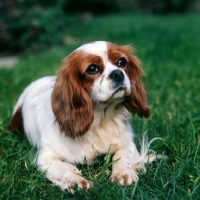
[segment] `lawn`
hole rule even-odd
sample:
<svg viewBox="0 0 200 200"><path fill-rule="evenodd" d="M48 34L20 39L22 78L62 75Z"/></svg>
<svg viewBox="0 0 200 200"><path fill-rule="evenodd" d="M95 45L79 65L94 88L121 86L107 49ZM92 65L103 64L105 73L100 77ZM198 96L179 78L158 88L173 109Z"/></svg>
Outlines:
<svg viewBox="0 0 200 200"><path fill-rule="evenodd" d="M93 17L86 23L81 23L72 18L69 24L66 24L68 35L76 41L63 47L55 47L45 52L35 55L30 55L23 56L15 67L8 69L0 69L0 199L92 199L101 199L106 200L113 199L190 199L195 200L200 199L200 15L172 15L168 16L134 15L129 14L125 15L113 15ZM147 166L147 174L141 174L139 182L133 186L125 187L111 183L109 179L111 166L108 157L102 157L99 163L94 166L83 165L79 166L85 177L94 182L94 188L85 192L80 191L74 195L63 192L58 188L53 186L45 177L45 175L38 172L36 166L31 164L36 150L32 148L22 133L14 133L7 131L6 126L9 122L13 107L19 95L27 84L36 79L43 76L55 74L65 56L81 44L95 40L106 40L121 44L132 44L135 48L135 53L141 61L146 75L144 81L149 93L149 104L151 108L151 117L147 119L141 119L136 116L131 121L136 134L136 142L139 148L142 135L146 130L149 138L162 137L164 141L155 141L150 148L169 157L165 160L159 160Z"/></svg>

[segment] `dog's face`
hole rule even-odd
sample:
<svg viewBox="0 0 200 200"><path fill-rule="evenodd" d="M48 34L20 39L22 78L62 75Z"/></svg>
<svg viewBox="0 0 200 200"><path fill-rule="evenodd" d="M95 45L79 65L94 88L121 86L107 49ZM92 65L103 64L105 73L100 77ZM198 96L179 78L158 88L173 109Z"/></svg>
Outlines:
<svg viewBox="0 0 200 200"><path fill-rule="evenodd" d="M149 117L149 108L146 103L146 91L140 79L143 74L138 62L137 58L133 56L130 47L126 46L120 46L110 43L101 41L85 44L74 51L66 58L58 76L52 95L52 108L55 115L56 119L60 126L61 131L64 132L68 136L73 138L84 135L92 124L94 115L94 106L97 106L101 104L107 105L113 102L121 103L134 114L135 113L142 117Z"/></svg>
<svg viewBox="0 0 200 200"><path fill-rule="evenodd" d="M82 66L80 67L84 69L83 78L83 82L90 83L90 90L86 86L85 90L87 91L93 102L100 102L105 103L114 100L122 100L126 96L130 95L131 86L130 85L130 81L126 73L129 60L125 53L121 51L114 45L109 43L101 42L93 42L95 43L86 44L77 49L75 53L79 53L83 54Z"/></svg>

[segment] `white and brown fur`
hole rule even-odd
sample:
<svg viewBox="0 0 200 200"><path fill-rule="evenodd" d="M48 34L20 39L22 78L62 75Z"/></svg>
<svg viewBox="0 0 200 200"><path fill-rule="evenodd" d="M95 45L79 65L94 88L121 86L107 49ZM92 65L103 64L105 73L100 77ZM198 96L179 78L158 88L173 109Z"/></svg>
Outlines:
<svg viewBox="0 0 200 200"><path fill-rule="evenodd" d="M110 180L114 182L117 181L123 185L130 185L138 180L137 169L145 169L144 163L155 159L155 155L151 155L149 160L147 154L147 145L143 147L143 151L139 153L133 140L134 135L129 120L132 115L137 114L141 117L149 117L150 111L147 101L147 92L140 78L143 74L142 69L140 68L138 59L132 55L130 46L120 46L107 42L99 41L83 45L74 51L64 60L63 65L59 72L58 76L45 77L32 82L22 93L15 107L9 129L11 130L23 128L31 144L38 148L37 165L40 171L46 171L47 178L63 190L71 190L72 185L77 184L79 188L87 189L92 187L92 183L81 176L81 173L75 164L82 163L86 159L89 164L92 164L95 157L110 151L113 155L112 160L119 160L113 164ZM92 74L89 68L92 66L98 68ZM120 59L126 60L125 65L120 65Z"/></svg>

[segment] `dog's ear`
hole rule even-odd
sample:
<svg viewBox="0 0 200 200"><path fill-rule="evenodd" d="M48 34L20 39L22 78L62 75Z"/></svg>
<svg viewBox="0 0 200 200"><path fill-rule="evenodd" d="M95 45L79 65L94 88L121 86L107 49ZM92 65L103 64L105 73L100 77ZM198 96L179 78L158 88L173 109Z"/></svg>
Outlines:
<svg viewBox="0 0 200 200"><path fill-rule="evenodd" d="M60 127L61 132L63 132L69 137L73 138L83 136L89 129L93 121L94 113L93 104L89 96L82 86L81 82L79 78L79 66L78 60L76 63L76 59L71 56L65 60L62 68L59 73L53 90L51 99L52 103L52 107L55 117L55 119L58 123Z"/></svg>
<svg viewBox="0 0 200 200"><path fill-rule="evenodd" d="M125 99L124 104L130 112L131 111L133 114L136 113L141 117L146 117L146 118L150 116L150 109L148 105L147 104L147 93L146 89L141 80L141 76L143 76L144 75L142 70L140 66L139 60L134 56L133 57L131 47L127 46L122 46L121 49L127 56L128 57L127 74L130 80L131 86L131 92L129 97L128 95Z"/></svg>

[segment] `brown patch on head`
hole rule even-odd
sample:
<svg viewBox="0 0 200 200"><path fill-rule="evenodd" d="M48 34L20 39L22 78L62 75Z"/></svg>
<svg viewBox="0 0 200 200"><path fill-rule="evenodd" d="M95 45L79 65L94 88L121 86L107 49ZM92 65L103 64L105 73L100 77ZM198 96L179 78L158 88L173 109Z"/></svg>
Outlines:
<svg viewBox="0 0 200 200"><path fill-rule="evenodd" d="M64 61L63 66L60 71L57 78L52 94L52 108L56 118L55 120L57 121L60 127L61 132L64 132L67 136L72 138L79 137L83 135L88 131L93 120L93 103L89 96L93 86L95 79L100 75L104 68L102 59L98 56L85 53L77 50L68 56ZM88 68L91 64L95 64L99 66L100 72L96 74L89 74L86 72Z"/></svg>
<svg viewBox="0 0 200 200"><path fill-rule="evenodd" d="M12 117L10 124L8 125L8 129L9 131L13 131L17 130L20 131L24 131L23 124L22 108L23 107L19 107Z"/></svg>
<svg viewBox="0 0 200 200"><path fill-rule="evenodd" d="M96 55L88 54L82 54L85 56L82 58L83 62L79 64L80 68L80 73L79 77L82 85L86 92L89 94L91 93L94 81L100 76L104 69L103 61L101 57ZM91 65L94 64L99 67L100 72L96 74L89 74L86 72L89 66Z"/></svg>
<svg viewBox="0 0 200 200"><path fill-rule="evenodd" d="M150 109L148 105L147 104L147 93L146 89L141 81L140 77L144 75L139 63L138 59L134 56L132 54L132 50L130 46L119 46L114 44L108 43L108 51L109 59L112 60L113 64L115 63L116 64L118 60L122 57L126 58L127 62L127 65L124 69L126 72L130 80L131 84L131 94L125 98L124 104L133 114L136 113L141 117L149 117L150 113Z"/></svg>
<svg viewBox="0 0 200 200"><path fill-rule="evenodd" d="M125 58L125 60L129 60L128 59L125 53L120 50L119 46L116 46L118 45L108 43L108 58L109 60L112 64L117 66L118 65L118 61L122 58ZM126 66L122 68L124 69L125 70L127 66Z"/></svg>

